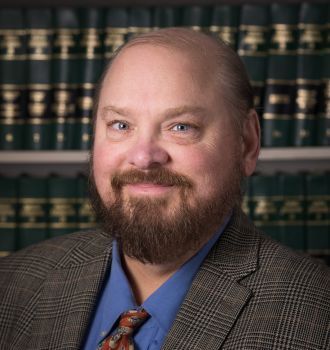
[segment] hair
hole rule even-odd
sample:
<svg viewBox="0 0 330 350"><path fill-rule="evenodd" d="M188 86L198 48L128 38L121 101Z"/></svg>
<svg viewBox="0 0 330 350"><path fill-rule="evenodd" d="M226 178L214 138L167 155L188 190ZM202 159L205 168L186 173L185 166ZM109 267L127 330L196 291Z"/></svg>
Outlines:
<svg viewBox="0 0 330 350"><path fill-rule="evenodd" d="M186 28L165 28L134 37L115 51L111 59L107 64L105 69L99 80L95 93L93 112L94 120L94 127L98 108L100 94L105 77L114 61L119 57L123 51L131 47L139 45L146 45L159 46L179 51L190 54L193 60L198 60L205 68L205 72L211 73L215 79L220 98L224 101L227 111L232 117L236 126L241 130L242 125L250 110L254 108L253 95L253 90L243 63L235 51L225 43L219 39L203 33L194 31Z"/></svg>

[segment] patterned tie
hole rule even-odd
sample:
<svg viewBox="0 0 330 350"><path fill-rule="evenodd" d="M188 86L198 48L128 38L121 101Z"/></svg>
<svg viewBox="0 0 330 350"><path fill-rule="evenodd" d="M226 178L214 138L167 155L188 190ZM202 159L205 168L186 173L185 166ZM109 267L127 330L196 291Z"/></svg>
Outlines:
<svg viewBox="0 0 330 350"><path fill-rule="evenodd" d="M116 329L113 334L104 339L98 346L97 350L134 350L134 345L132 336L134 331L145 322L149 315L144 309L139 310L130 310L122 314L120 318L118 327Z"/></svg>

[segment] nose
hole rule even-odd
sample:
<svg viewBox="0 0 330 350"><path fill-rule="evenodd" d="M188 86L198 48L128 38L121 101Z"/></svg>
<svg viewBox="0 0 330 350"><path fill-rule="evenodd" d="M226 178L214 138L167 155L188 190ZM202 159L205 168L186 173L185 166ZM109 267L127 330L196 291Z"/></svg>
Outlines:
<svg viewBox="0 0 330 350"><path fill-rule="evenodd" d="M130 152L128 159L129 163L137 168L143 170L147 170L153 168L159 167L165 165L169 160L169 155L165 149L158 145L156 141L150 140L140 140L133 146Z"/></svg>

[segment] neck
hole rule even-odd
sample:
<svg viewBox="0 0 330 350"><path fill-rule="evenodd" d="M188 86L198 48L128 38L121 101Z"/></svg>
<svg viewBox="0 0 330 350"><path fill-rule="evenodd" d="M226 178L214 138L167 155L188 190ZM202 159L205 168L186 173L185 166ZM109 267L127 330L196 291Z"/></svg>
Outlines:
<svg viewBox="0 0 330 350"><path fill-rule="evenodd" d="M129 281L137 303L140 305L177 271L181 266L195 254L195 252L192 252L179 259L174 262L159 265L141 262L124 254L122 258L122 263L127 277Z"/></svg>

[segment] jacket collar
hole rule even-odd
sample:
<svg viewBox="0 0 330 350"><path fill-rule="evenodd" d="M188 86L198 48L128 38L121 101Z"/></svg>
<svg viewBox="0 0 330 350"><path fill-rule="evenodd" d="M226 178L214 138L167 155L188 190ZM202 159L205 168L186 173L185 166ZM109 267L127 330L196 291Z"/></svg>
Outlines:
<svg viewBox="0 0 330 350"><path fill-rule="evenodd" d="M164 350L189 350L205 348L206 344L208 350L219 349L228 335L235 322L253 294L241 281L257 269L258 260L259 238L254 227L240 210L236 210L226 229L202 265L180 309L162 348Z"/></svg>

